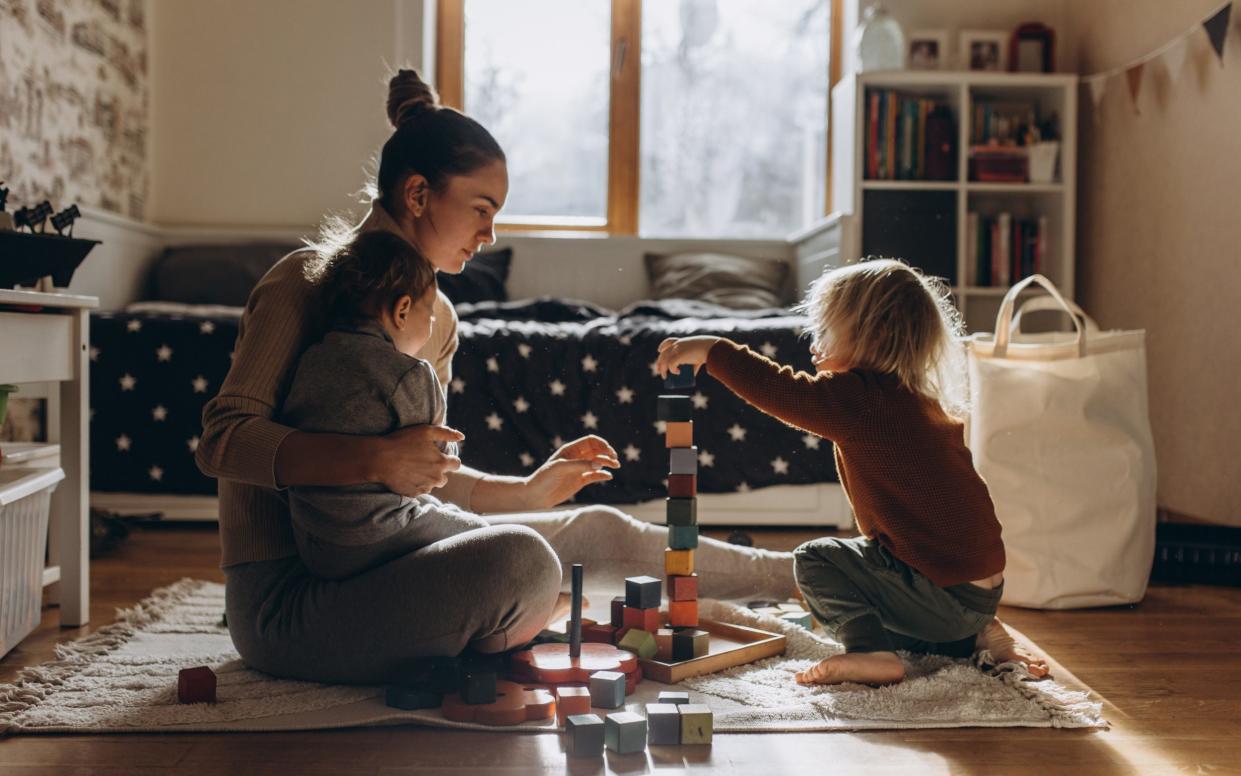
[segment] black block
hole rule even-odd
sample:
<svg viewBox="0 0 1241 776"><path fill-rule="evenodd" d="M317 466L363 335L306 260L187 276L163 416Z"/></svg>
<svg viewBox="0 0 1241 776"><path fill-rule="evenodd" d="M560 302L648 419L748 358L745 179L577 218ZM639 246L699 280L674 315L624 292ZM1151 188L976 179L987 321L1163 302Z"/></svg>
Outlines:
<svg viewBox="0 0 1241 776"><path fill-rule="evenodd" d="M632 608L641 609L658 608L660 604L662 583L660 579L648 576L629 577L625 581L626 590L625 605Z"/></svg>
<svg viewBox="0 0 1241 776"><path fill-rule="evenodd" d="M657 399L657 419L674 422L692 421L692 405L690 397L682 395L659 395Z"/></svg>

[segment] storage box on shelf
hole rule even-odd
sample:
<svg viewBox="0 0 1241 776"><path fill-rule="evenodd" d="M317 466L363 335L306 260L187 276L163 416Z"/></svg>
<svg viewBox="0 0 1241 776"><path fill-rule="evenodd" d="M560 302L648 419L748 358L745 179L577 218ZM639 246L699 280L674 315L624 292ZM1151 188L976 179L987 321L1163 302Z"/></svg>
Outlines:
<svg viewBox="0 0 1241 776"><path fill-rule="evenodd" d="M846 215L841 256L847 262L869 255L899 257L948 282L970 332L990 329L1006 286L1035 271L1048 276L1068 295L1073 295L1077 76L1050 74L918 71L851 74L833 89L833 202ZM1054 129L1058 146L1025 146L1045 139Z"/></svg>

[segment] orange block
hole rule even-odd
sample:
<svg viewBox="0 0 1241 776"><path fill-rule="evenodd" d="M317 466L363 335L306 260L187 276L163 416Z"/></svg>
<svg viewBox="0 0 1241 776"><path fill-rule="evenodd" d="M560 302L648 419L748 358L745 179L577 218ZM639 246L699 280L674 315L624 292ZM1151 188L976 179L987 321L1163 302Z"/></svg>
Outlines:
<svg viewBox="0 0 1241 776"><path fill-rule="evenodd" d="M669 601L669 623L674 627L695 627L699 624L698 611L698 600L676 601Z"/></svg>
<svg viewBox="0 0 1241 776"><path fill-rule="evenodd" d="M655 607L645 609L641 609L625 606L623 615L625 628L636 628L653 633L661 626L659 608Z"/></svg>
<svg viewBox="0 0 1241 776"><path fill-rule="evenodd" d="M567 716L591 713L591 697L588 687L574 686L561 686L555 688L557 725L563 727Z"/></svg>
<svg viewBox="0 0 1241 776"><path fill-rule="evenodd" d="M655 632L655 636L657 648L656 659L663 661L671 661L673 658L673 642L674 630L661 628Z"/></svg>
<svg viewBox="0 0 1241 776"><path fill-rule="evenodd" d="M666 423L666 448L689 447L693 447L693 421L670 421Z"/></svg>
<svg viewBox="0 0 1241 776"><path fill-rule="evenodd" d="M687 576L694 573L694 550L690 549L684 550L677 550L667 549L665 552L665 573L668 575L676 575Z"/></svg>

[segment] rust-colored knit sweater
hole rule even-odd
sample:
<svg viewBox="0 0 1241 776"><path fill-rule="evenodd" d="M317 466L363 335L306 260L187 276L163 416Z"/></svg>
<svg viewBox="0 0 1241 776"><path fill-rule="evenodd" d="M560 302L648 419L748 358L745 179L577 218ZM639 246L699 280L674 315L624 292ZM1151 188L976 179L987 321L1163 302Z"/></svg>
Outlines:
<svg viewBox="0 0 1241 776"><path fill-rule="evenodd" d="M859 530L938 585L947 586L986 578L1003 570L1006 563L1001 531L987 487L976 471L965 443L963 424L944 415L934 403L902 387L894 375L861 370L813 375L780 365L726 338L711 348L706 365L711 374L752 405L790 425L833 441L839 478L853 508Z"/></svg>

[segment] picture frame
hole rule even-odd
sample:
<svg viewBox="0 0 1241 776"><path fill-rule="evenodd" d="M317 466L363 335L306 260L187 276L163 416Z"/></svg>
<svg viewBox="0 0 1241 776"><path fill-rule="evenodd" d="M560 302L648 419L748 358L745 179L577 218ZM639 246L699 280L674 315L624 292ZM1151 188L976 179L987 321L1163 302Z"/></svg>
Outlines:
<svg viewBox="0 0 1241 776"><path fill-rule="evenodd" d="M1007 70L1007 53L1009 36L1005 31L983 30L963 30L960 34L960 46L959 53L962 69L974 71L1001 72Z"/></svg>
<svg viewBox="0 0 1241 776"><path fill-rule="evenodd" d="M908 40L907 62L909 70L935 70L946 69L950 67L950 60L948 54L948 31L941 29L929 29L927 30L916 30L910 33Z"/></svg>
<svg viewBox="0 0 1241 776"><path fill-rule="evenodd" d="M1033 22L1020 25L1013 31L1009 44L1009 57L1008 64L1009 70L1016 72L1037 72L1050 73L1055 71L1054 43L1055 39L1054 30L1042 23Z"/></svg>

